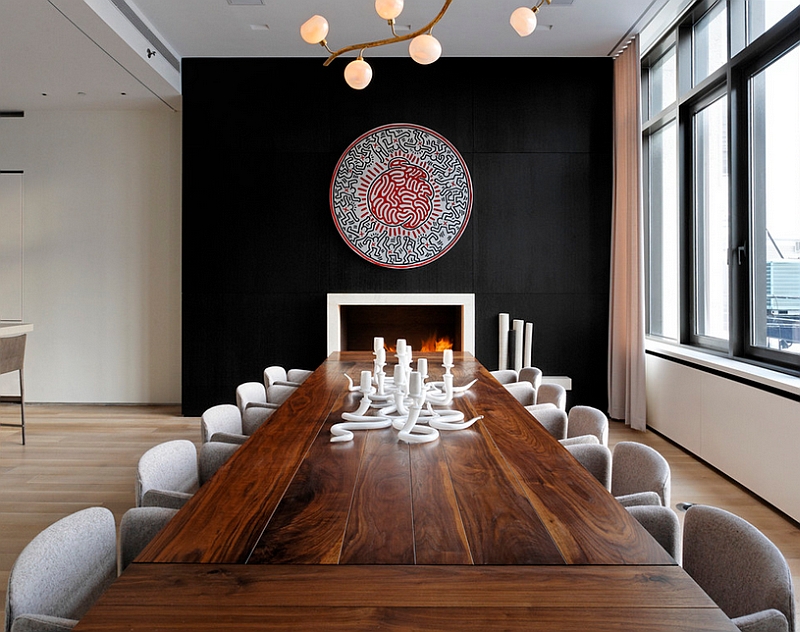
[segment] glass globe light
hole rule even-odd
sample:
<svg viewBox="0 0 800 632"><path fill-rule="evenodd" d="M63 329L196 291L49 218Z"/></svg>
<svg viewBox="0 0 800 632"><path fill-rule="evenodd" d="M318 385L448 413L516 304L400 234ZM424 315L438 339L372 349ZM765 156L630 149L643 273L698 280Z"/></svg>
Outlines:
<svg viewBox="0 0 800 632"><path fill-rule="evenodd" d="M348 64L345 68L344 74L345 80L350 87L357 90L363 89L370 83L372 76L372 70L370 65L360 57Z"/></svg>
<svg viewBox="0 0 800 632"><path fill-rule="evenodd" d="M413 60L421 64L426 65L434 62L441 56L442 48L438 40L430 34L422 34L411 40L409 47L409 53Z"/></svg>
<svg viewBox="0 0 800 632"><path fill-rule="evenodd" d="M404 0L375 0L375 10L381 18L388 20L393 20L402 12L404 5Z"/></svg>
<svg viewBox="0 0 800 632"><path fill-rule="evenodd" d="M522 6L512 12L510 19L510 24L521 37L525 37L531 34L535 29L537 25L537 17L535 12L530 8Z"/></svg>
<svg viewBox="0 0 800 632"><path fill-rule="evenodd" d="M322 16L318 15L314 15L304 23L300 28L300 33L303 40L311 44L317 44L323 41L326 37L328 33L329 27L327 20Z"/></svg>

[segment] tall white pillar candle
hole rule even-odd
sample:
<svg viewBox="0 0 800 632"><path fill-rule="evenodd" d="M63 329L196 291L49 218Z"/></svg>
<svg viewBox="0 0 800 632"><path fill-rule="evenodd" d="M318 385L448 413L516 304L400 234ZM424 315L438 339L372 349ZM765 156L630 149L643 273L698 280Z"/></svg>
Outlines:
<svg viewBox="0 0 800 632"><path fill-rule="evenodd" d="M417 362L417 370L423 378L427 377L428 369L428 364L426 358L419 358Z"/></svg>
<svg viewBox="0 0 800 632"><path fill-rule="evenodd" d="M525 328L524 351L523 366L528 367L532 366L533 333L533 323L526 323Z"/></svg>
<svg viewBox="0 0 800 632"><path fill-rule="evenodd" d="M397 339L396 346L396 351L397 355L404 355L406 352L406 340L401 338L402 339Z"/></svg>
<svg viewBox="0 0 800 632"><path fill-rule="evenodd" d="M513 322L513 329L515 333L514 365L513 367L518 373L522 367L523 357L524 329L524 321L520 319L515 319Z"/></svg>
<svg viewBox="0 0 800 632"><path fill-rule="evenodd" d="M376 362L380 365L386 364L385 363L386 358L385 354L385 350L383 346L382 346L378 349L376 349Z"/></svg>
<svg viewBox="0 0 800 632"><path fill-rule="evenodd" d="M509 313L499 313L499 334L498 369L503 370L507 369L508 351Z"/></svg>
<svg viewBox="0 0 800 632"><path fill-rule="evenodd" d="M376 353L380 350L384 350L384 341L383 337L374 337L374 350Z"/></svg>

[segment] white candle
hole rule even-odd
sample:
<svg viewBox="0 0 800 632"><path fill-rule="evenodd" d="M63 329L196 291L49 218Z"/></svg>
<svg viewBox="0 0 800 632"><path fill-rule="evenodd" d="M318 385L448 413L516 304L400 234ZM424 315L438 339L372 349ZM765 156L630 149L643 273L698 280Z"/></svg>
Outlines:
<svg viewBox="0 0 800 632"><path fill-rule="evenodd" d="M409 394L412 396L418 396L421 394L422 386L422 379L421 375L419 371L412 371L409 376Z"/></svg>
<svg viewBox="0 0 800 632"><path fill-rule="evenodd" d="M396 346L396 353L399 355L404 355L406 352L406 340L401 338L402 339L397 339Z"/></svg>
<svg viewBox="0 0 800 632"><path fill-rule="evenodd" d="M513 322L513 327L515 334L514 363L513 367L518 373L522 367L523 359L524 326L524 321L516 318Z"/></svg>
<svg viewBox="0 0 800 632"><path fill-rule="evenodd" d="M394 367L394 371L393 375L395 384L398 385L405 383L405 372L400 364L396 364Z"/></svg>
<svg viewBox="0 0 800 632"><path fill-rule="evenodd" d="M370 371L361 371L361 381L360 381L362 393L368 393L371 388L372 379L372 375Z"/></svg>
<svg viewBox="0 0 800 632"><path fill-rule="evenodd" d="M374 350L376 353L380 350L384 350L384 341L383 337L374 337Z"/></svg>
<svg viewBox="0 0 800 632"><path fill-rule="evenodd" d="M524 354L523 363L526 368L532 366L533 333L533 323L526 323L525 327Z"/></svg>
<svg viewBox="0 0 800 632"><path fill-rule="evenodd" d="M417 370L423 378L427 377L428 368L427 359L425 358L419 358L417 362Z"/></svg>
<svg viewBox="0 0 800 632"><path fill-rule="evenodd" d="M385 364L385 350L383 346L380 347L380 348L376 350L376 362L380 365L381 365Z"/></svg>
<svg viewBox="0 0 800 632"><path fill-rule="evenodd" d="M499 313L499 336L498 369L503 370L507 369L508 351L509 313Z"/></svg>
<svg viewBox="0 0 800 632"><path fill-rule="evenodd" d="M453 350L451 349L445 349L443 352L443 364L446 365L452 365L453 363Z"/></svg>

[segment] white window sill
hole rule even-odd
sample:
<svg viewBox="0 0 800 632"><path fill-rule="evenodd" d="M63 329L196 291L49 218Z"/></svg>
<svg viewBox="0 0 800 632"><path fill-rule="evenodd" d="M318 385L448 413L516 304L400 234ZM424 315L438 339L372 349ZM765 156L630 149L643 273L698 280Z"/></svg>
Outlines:
<svg viewBox="0 0 800 632"><path fill-rule="evenodd" d="M800 377L796 377L772 370L732 359L714 355L695 348L662 342L657 340L647 338L645 345L646 350L665 356L688 362L745 380L766 386L773 389L800 397Z"/></svg>

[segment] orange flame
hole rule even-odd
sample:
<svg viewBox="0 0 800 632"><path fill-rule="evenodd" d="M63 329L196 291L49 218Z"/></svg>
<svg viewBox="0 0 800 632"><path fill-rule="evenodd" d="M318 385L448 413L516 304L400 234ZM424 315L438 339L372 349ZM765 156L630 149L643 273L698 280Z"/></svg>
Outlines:
<svg viewBox="0 0 800 632"><path fill-rule="evenodd" d="M446 349L453 349L454 345L448 335L438 339L435 333L423 340L418 351L421 352L440 352ZM394 345L385 344L384 345L388 353L395 353L396 349Z"/></svg>

